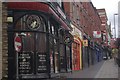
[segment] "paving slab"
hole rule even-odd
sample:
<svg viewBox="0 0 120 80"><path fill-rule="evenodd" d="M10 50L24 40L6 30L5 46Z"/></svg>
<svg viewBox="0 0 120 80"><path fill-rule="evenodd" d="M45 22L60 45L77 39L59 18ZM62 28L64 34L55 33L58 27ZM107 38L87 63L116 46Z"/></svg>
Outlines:
<svg viewBox="0 0 120 80"><path fill-rule="evenodd" d="M114 64L114 60L112 59L108 59L110 60L104 60L100 62L98 62L98 63L87 68L82 70L76 71L71 72L73 73L63 73L62 75L66 78L85 78L83 79L87 78L85 79L89 78L93 79L97 80L95 79L100 80L100 79L103 80L108 80L106 79L111 80L118 80L118 66Z"/></svg>
<svg viewBox="0 0 120 80"><path fill-rule="evenodd" d="M115 66L114 61L113 59L110 59L105 61L100 69L95 77L96 78L118 78L118 65L116 64Z"/></svg>

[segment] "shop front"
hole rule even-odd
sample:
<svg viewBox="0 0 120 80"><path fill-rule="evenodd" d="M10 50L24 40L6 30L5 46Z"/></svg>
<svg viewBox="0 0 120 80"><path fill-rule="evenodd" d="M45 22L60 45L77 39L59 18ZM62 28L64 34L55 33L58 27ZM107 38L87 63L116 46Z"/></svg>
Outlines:
<svg viewBox="0 0 120 80"><path fill-rule="evenodd" d="M100 62L102 54L101 53L100 45L96 44L95 47L96 57L96 61L99 62Z"/></svg>
<svg viewBox="0 0 120 80"><path fill-rule="evenodd" d="M84 41L88 42L87 43L87 44L88 45L84 46L83 51L84 51L83 56L83 65L84 63L83 67L86 68L91 66L95 64L97 60L98 55L97 57L98 54L96 50L94 41L91 39L86 35L84 35Z"/></svg>
<svg viewBox="0 0 120 80"><path fill-rule="evenodd" d="M87 35L85 34L84 33L83 38L84 44L87 44L83 46L83 56L82 54L83 60L82 58L83 62L83 68L85 68L89 67L91 60L90 61L91 58L90 45L89 46L90 42Z"/></svg>
<svg viewBox="0 0 120 80"><path fill-rule="evenodd" d="M72 47L73 51L73 60L72 58L73 62L73 68L72 66L73 70L78 70L82 69L82 63L81 59L82 61L82 56L81 52L82 48L82 43L80 39L76 36L74 36L73 49Z"/></svg>
<svg viewBox="0 0 120 80"><path fill-rule="evenodd" d="M72 44L72 70L81 70L82 68L82 32L73 25L70 25L73 27L73 31L72 34L74 38L74 40Z"/></svg>
<svg viewBox="0 0 120 80"><path fill-rule="evenodd" d="M55 12L53 8L51 3L46 3L30 2L26 2L26 3L22 2L18 3L12 2L9 3L8 4L8 19L11 19L11 21L12 22L8 23L8 78L9 80L20 79L32 79L49 78L53 77L57 74L62 72L66 72L71 70L72 69L71 64L72 66L71 57L71 47L72 43L71 41L72 37L69 32L70 28L65 18L66 23L65 21L64 23L62 19L57 13L61 14L59 12ZM65 38L67 33L68 34L69 34L67 38ZM69 39L69 40L66 39L70 38ZM60 11L60 6L59 9Z"/></svg>
<svg viewBox="0 0 120 80"><path fill-rule="evenodd" d="M94 49L94 43L92 41L88 42L90 43L89 46L89 65L93 65L94 63L94 58L95 60L94 54L95 56Z"/></svg>

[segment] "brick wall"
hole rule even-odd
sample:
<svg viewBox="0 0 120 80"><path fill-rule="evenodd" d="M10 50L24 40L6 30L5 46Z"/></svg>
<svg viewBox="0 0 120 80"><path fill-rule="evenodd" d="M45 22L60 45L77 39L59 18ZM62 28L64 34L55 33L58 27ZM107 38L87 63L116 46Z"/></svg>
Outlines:
<svg viewBox="0 0 120 80"><path fill-rule="evenodd" d="M84 33L85 33L91 37L92 39L93 37L93 31L101 31L101 20L96 9L91 2L78 2L80 3L74 2L70 2L72 3L64 3L66 13L68 14L73 24L77 27ZM102 42L102 38L98 38L100 39L94 39L95 41ZM77 13L79 13L79 20L77 20L77 17L78 19ZM77 22L79 21L79 25Z"/></svg>
<svg viewBox="0 0 120 80"><path fill-rule="evenodd" d="M1 80L2 76L2 2L0 2L0 80Z"/></svg>
<svg viewBox="0 0 120 80"><path fill-rule="evenodd" d="M101 31L100 26L101 28L101 19L100 19L96 9L91 2L82 2L81 5L82 8L80 9L82 10L81 15L80 15L82 20L80 21L82 22L81 25L83 25L83 28L86 33L92 38L93 38L93 31ZM102 38L98 38L100 39L93 39L96 41L101 42L102 40Z"/></svg>
<svg viewBox="0 0 120 80"><path fill-rule="evenodd" d="M7 29L7 22L6 24L7 20L6 22L7 18L7 5L6 4L8 3L4 3L3 5L2 3L2 76L3 80L6 80L8 76L7 73L8 75L8 53L7 55L8 51L8 43L7 40L8 42Z"/></svg>
<svg viewBox="0 0 120 80"><path fill-rule="evenodd" d="M104 36L106 37L106 41L105 39L104 43L105 41L104 45L107 46L108 46L108 34L109 32L107 30L108 25L107 24L107 17L105 9L97 9L97 11L99 14L100 18L102 22L103 23L100 23L105 25L101 25L101 29L104 35L104 33L106 34Z"/></svg>
<svg viewBox="0 0 120 80"><path fill-rule="evenodd" d="M64 2L64 5L65 11L70 19L73 25L79 29L80 31L84 32L82 28L81 21L81 17L83 16L80 16L80 5L81 3L76 2L72 1L74 2Z"/></svg>

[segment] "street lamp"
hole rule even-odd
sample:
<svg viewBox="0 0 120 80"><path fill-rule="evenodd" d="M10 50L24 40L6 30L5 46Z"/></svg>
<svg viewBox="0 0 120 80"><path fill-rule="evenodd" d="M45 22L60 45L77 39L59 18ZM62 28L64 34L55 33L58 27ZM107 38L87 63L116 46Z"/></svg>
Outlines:
<svg viewBox="0 0 120 80"><path fill-rule="evenodd" d="M114 15L114 27L115 37L116 39L116 29L115 24L116 26L115 21L115 15L119 15L116 13Z"/></svg>

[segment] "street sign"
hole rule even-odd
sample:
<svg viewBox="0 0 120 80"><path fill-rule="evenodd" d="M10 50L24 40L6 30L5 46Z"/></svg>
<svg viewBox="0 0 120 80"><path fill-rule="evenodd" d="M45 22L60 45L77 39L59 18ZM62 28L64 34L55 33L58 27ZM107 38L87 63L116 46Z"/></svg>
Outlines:
<svg viewBox="0 0 120 80"><path fill-rule="evenodd" d="M20 52L20 51L22 47L22 40L19 36L15 36L14 41L14 46L16 51L19 52Z"/></svg>

